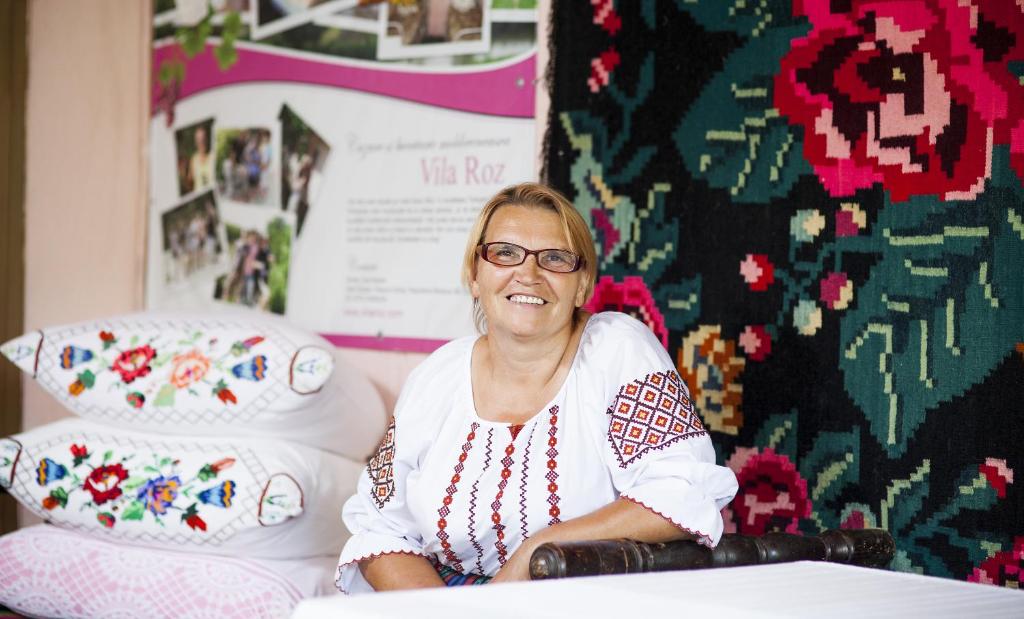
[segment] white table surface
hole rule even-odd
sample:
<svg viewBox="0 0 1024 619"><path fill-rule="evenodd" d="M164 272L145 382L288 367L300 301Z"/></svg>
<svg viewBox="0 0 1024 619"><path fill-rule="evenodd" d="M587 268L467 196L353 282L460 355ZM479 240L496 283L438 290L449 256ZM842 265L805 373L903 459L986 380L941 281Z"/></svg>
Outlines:
<svg viewBox="0 0 1024 619"><path fill-rule="evenodd" d="M733 617L774 618L778 617L835 618L917 617L969 619L990 617L1024 618L1024 592L946 579L820 562L797 562L771 565L582 578L347 596L342 595L306 600L297 605L291 619L355 619L444 617L450 619L549 617L563 619L570 617L632 619L719 619Z"/></svg>

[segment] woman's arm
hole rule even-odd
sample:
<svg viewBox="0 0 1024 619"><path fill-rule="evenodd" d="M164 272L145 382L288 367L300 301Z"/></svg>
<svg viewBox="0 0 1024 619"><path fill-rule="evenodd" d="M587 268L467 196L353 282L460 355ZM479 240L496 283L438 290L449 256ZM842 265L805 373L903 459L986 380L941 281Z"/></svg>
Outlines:
<svg viewBox="0 0 1024 619"><path fill-rule="evenodd" d="M536 533L517 549L491 582L525 580L529 579L529 560L534 550L542 544L552 542L594 541L604 539L627 539L650 543L692 539L692 535L674 525L666 519L643 506L625 498L619 499L589 514L553 525Z"/></svg>
<svg viewBox="0 0 1024 619"><path fill-rule="evenodd" d="M394 553L367 559L359 562L359 568L366 581L377 591L412 589L444 586L443 582L435 569L425 557L403 553Z"/></svg>

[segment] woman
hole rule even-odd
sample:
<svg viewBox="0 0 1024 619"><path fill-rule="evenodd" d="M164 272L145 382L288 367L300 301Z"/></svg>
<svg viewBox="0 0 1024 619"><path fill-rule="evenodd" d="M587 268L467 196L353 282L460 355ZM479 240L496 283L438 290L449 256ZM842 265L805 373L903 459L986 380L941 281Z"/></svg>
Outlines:
<svg viewBox="0 0 1024 619"><path fill-rule="evenodd" d="M588 314L581 309L593 292L596 260L593 242L585 222L563 196L541 184L526 183L501 190L483 209L469 237L462 275L473 297L477 326L485 335L458 339L440 348L410 375L397 404L393 421L355 496L346 502L342 516L353 535L340 557L337 586L346 592L444 586L439 572L491 576L495 582L527 579L530 554L543 542L624 538L653 542L690 538L710 546L718 542L723 526L719 512L736 493L736 479L730 470L714 465L714 450L665 349L645 325L621 313Z"/></svg>

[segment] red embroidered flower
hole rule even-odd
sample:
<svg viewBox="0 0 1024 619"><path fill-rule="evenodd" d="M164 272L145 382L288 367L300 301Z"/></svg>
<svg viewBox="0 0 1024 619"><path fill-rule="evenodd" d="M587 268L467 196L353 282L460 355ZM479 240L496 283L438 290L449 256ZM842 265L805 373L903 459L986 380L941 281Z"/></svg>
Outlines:
<svg viewBox="0 0 1024 619"><path fill-rule="evenodd" d="M203 531L207 531L207 526L204 520L197 514L197 504L193 503L187 508L181 516L181 521L186 523L193 531L197 529Z"/></svg>
<svg viewBox="0 0 1024 619"><path fill-rule="evenodd" d="M110 369L119 372L124 383L131 383L136 379L148 375L151 370L149 364L157 352L149 345L145 345L121 353L115 360Z"/></svg>
<svg viewBox="0 0 1024 619"><path fill-rule="evenodd" d="M820 283L820 299L829 309L836 310L846 309L853 298L853 284L844 272L830 272Z"/></svg>
<svg viewBox="0 0 1024 619"><path fill-rule="evenodd" d="M761 535L769 531L798 532L797 525L800 518L808 517L812 511L806 482L789 459L769 448L762 453L748 449L738 453L726 463L736 472L739 485L738 493L732 503L732 509L736 516L736 523L739 533L747 535Z"/></svg>
<svg viewBox="0 0 1024 619"><path fill-rule="evenodd" d="M602 311L618 311L629 314L646 324L665 346L668 347L668 331L664 319L643 279L638 276L626 276L621 283L617 282L610 276L602 276L596 284L592 298L583 308L594 313Z"/></svg>
<svg viewBox="0 0 1024 619"><path fill-rule="evenodd" d="M83 488L91 493L94 503L98 505L117 498L123 493L119 486L122 481L128 477L128 473L121 464L98 466L90 473L83 484Z"/></svg>
<svg viewBox="0 0 1024 619"><path fill-rule="evenodd" d="M52 496L46 496L42 502L42 506L47 510L52 510L61 504L56 497Z"/></svg>
<svg viewBox="0 0 1024 619"><path fill-rule="evenodd" d="M1007 485L1013 483L1013 470L1008 467L1006 461L1001 459L987 458L984 464L979 465L979 472L985 476L990 486L995 489L999 498L1005 498L1006 494Z"/></svg>
<svg viewBox="0 0 1024 619"><path fill-rule="evenodd" d="M748 325L738 339L740 345L744 350L748 358L755 361L762 361L770 354L772 341L770 336L763 325Z"/></svg>
<svg viewBox="0 0 1024 619"><path fill-rule="evenodd" d="M1022 576L1024 569L1024 537L1016 537L1012 550L1000 552L982 562L980 566L976 567L968 577L967 581L985 584L990 584L1013 589L1020 589L1024 583Z"/></svg>
<svg viewBox="0 0 1024 619"><path fill-rule="evenodd" d="M85 460L89 458L90 455L86 446L82 445L73 444L69 447L74 460L73 466L77 467Z"/></svg>
<svg viewBox="0 0 1024 619"><path fill-rule="evenodd" d="M804 153L830 195L842 197L881 181L895 202L920 194L935 194L947 199L971 199L979 193L990 175L993 145L1011 143L1011 151L1024 155L1024 89L1006 65L1024 56L1024 4L1002 0L849 0L840 3L821 0L794 0L793 13L806 15L814 28L807 36L794 41L775 80L774 103L781 113L804 129Z"/></svg>
<svg viewBox="0 0 1024 619"><path fill-rule="evenodd" d="M133 408L137 409L142 408L145 402L145 395L140 392L132 392L126 395L126 400L129 405Z"/></svg>
<svg viewBox="0 0 1024 619"><path fill-rule="evenodd" d="M105 528L113 528L116 522L116 518L108 512L104 512L97 515L97 521Z"/></svg>
<svg viewBox="0 0 1024 619"><path fill-rule="evenodd" d="M188 516L184 519L186 524L193 530L197 529L203 531L207 531L207 526L204 520L199 516L195 514Z"/></svg>
<svg viewBox="0 0 1024 619"><path fill-rule="evenodd" d="M230 389L225 388L217 390L216 394L219 399L225 404L232 403L237 403L237 398Z"/></svg>
<svg viewBox="0 0 1024 619"><path fill-rule="evenodd" d="M236 462L235 458L227 457L229 458L224 458L215 462L210 465L212 470L216 473L218 473L226 469L231 467Z"/></svg>
<svg viewBox="0 0 1024 619"><path fill-rule="evenodd" d="M102 342L106 343L115 341L116 339L113 333L106 331L100 331L99 336Z"/></svg>
<svg viewBox="0 0 1024 619"><path fill-rule="evenodd" d="M762 292L767 290L769 286L774 282L774 266L765 254L747 254L745 258L740 264L740 273L752 291Z"/></svg>

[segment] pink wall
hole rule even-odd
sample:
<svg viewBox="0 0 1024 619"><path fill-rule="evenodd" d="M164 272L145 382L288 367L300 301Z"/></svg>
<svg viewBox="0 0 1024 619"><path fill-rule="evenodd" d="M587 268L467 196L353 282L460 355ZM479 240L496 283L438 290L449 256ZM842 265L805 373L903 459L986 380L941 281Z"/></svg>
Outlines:
<svg viewBox="0 0 1024 619"><path fill-rule="evenodd" d="M35 0L29 2L26 193L26 289L25 312L27 329L138 309L142 305L146 181L144 153L148 108L144 84L148 83L148 2L125 2L118 0L81 0L74 2ZM69 415L29 378L24 385L23 427L27 429Z"/></svg>

